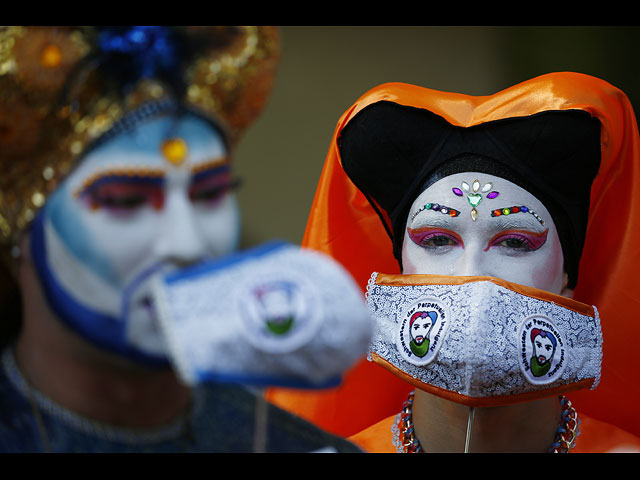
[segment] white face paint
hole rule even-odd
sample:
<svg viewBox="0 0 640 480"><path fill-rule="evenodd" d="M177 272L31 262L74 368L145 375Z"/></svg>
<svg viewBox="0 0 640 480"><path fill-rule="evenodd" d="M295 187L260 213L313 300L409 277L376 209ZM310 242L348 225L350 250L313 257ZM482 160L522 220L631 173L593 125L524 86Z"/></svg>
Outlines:
<svg viewBox="0 0 640 480"><path fill-rule="evenodd" d="M548 211L539 200L522 188L502 178L481 173L465 172L446 177L434 183L417 197L410 210L403 245L402 257L404 274L432 274L458 276L492 276L523 285L539 288L557 294L563 294L564 281L563 254L556 228ZM543 226L530 211L492 217L491 211L514 206L524 206L533 211L545 222ZM422 209L428 203L449 207L461 212L454 217L440 210ZM477 219L473 220L471 214L472 207L468 198L469 193L476 203ZM476 178L479 182L477 192L473 192L473 184ZM463 181L469 186L468 192L463 189ZM500 192L495 198L487 198L495 196L490 192ZM490 183L490 187L483 192L483 187ZM453 188L459 189L458 195L453 192Z"/></svg>
<svg viewBox="0 0 640 480"><path fill-rule="evenodd" d="M240 232L239 212L235 196L230 190L230 174L225 163L228 153L221 134L204 120L189 115L181 117L159 117L140 123L133 131L120 134L89 153L49 200L43 212L43 224L48 266L51 276L74 301L91 311L123 320L127 324L113 327L125 329L126 342L147 353L163 354L164 340L159 333L149 300L148 271L160 265L165 269L231 253L236 248ZM183 139L187 147L187 155L182 163L175 165L166 159L160 147L168 137Z"/></svg>

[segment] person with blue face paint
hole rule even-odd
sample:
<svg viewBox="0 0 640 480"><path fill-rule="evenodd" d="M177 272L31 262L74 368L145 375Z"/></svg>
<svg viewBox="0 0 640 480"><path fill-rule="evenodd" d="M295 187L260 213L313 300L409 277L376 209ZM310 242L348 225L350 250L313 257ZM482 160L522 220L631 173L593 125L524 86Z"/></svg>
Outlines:
<svg viewBox="0 0 640 480"><path fill-rule="evenodd" d="M0 29L0 125L1 137L0 224L3 264L14 273L22 302L8 296L9 288L3 289L3 311L15 321L3 320L2 367L0 371L0 451L168 452L173 451L229 452L252 451L255 397L243 388L220 385L191 389L179 381L168 360L167 346L157 321L151 291L151 277L159 272L166 274L199 261L225 256L237 249L240 235L240 214L234 191L237 184L230 166L231 152L242 132L260 112L270 91L278 56L278 34L268 27L6 27ZM359 451L353 445L277 408L269 408L269 448L275 451L313 451L328 447L335 451Z"/></svg>

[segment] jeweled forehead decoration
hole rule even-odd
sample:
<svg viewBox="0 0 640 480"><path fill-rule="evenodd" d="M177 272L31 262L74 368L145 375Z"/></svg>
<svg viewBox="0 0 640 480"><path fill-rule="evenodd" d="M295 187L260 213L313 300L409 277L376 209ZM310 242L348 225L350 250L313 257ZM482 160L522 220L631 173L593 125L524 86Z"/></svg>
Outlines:
<svg viewBox="0 0 640 480"><path fill-rule="evenodd" d="M175 166L179 166L183 164L188 154L188 146L184 139L180 138L170 138L163 141L160 149L165 159Z"/></svg>
<svg viewBox="0 0 640 480"><path fill-rule="evenodd" d="M0 26L0 256L4 262L11 262L10 252L48 197L77 165L87 151L99 141L130 127L131 122L173 112L178 108L204 116L223 130L229 146L233 146L263 109L272 88L279 57L280 44L277 27L263 26ZM174 144L167 159L179 163L185 161L178 144Z"/></svg>
<svg viewBox="0 0 640 480"><path fill-rule="evenodd" d="M528 213L534 216L539 223L544 226L545 224L544 220L535 212L526 206L514 206L498 209L492 210L491 216L494 217L504 216L517 213Z"/></svg>
<svg viewBox="0 0 640 480"><path fill-rule="evenodd" d="M476 178L470 186L468 183L463 181L461 184L462 189L455 187L451 189L456 196L462 197L466 193L468 202L471 206L471 217L473 221L477 221L478 215L477 208L483 200L482 194L488 192L485 198L493 199L499 196L499 192L492 190L492 183L487 183L480 189L480 182Z"/></svg>
<svg viewBox="0 0 640 480"><path fill-rule="evenodd" d="M432 210L447 215L451 217L455 217L459 216L460 212L450 207L436 203L426 203L412 215L411 220L412 222L417 215L423 211L428 210Z"/></svg>

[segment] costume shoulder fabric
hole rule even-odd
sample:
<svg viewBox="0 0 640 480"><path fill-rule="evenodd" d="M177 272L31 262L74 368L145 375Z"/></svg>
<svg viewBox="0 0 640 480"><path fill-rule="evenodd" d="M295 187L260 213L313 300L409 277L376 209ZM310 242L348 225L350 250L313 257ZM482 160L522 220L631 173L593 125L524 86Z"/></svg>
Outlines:
<svg viewBox="0 0 640 480"><path fill-rule="evenodd" d="M350 437L349 440L357 445L368 453L399 453L398 448L394 442L395 430L398 420L397 415L392 415L380 421L358 433Z"/></svg>
<svg viewBox="0 0 640 480"><path fill-rule="evenodd" d="M167 453L177 452L232 453L253 452L256 397L246 389L236 386L212 385L195 390L191 414L154 430L133 431L103 425L81 417L57 405L36 393L34 397L38 413L31 405L21 377L10 354L4 351L0 368L0 453L35 453L39 452L84 453ZM344 439L329 434L284 410L270 406L267 415L268 423L266 451L272 453L302 453L318 451L349 453L361 452L359 448ZM36 415L40 415L41 423L37 420Z"/></svg>
<svg viewBox="0 0 640 480"><path fill-rule="evenodd" d="M640 415L636 412L640 399L640 383L635 381L640 354L635 342L640 336L640 323L636 321L640 300L640 285L637 281L640 258L636 253L640 240L640 144L635 114L629 100L621 90L604 81L587 75L563 72L544 75L521 83L492 95L478 97L438 91L411 85L395 83L381 85L368 92L349 108L338 121L318 185L302 245L327 253L347 267L364 291L371 272L400 273L389 235L390 221L382 222L376 208L346 175L341 162L339 144L341 132L357 114L373 103L384 101L431 111L454 126L469 127L502 119L528 116L547 111L566 110L583 110L601 122L601 163L591 190L589 218L574 299L598 307L603 329L603 364L601 381L596 390L575 392L569 396L577 411L640 436ZM269 399L335 433L350 436L398 411L411 387L364 359L346 378L340 389L318 393L275 390L269 391Z"/></svg>

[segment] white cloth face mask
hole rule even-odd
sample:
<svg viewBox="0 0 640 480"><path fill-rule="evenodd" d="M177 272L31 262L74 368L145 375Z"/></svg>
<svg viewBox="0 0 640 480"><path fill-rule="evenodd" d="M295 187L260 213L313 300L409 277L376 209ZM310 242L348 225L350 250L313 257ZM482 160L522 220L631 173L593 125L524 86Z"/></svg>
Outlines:
<svg viewBox="0 0 640 480"><path fill-rule="evenodd" d="M284 243L270 243L234 255L225 259L204 263L170 274L155 276L153 289L154 302L161 327L167 341L170 357L180 377L189 385L208 382L227 382L261 386L275 385L297 388L321 388L338 385L344 372L366 355L373 325L360 289L347 272L336 262L326 255Z"/></svg>
<svg viewBox="0 0 640 480"><path fill-rule="evenodd" d="M368 358L420 389L455 402L474 407L503 405L547 397L582 388L595 388L599 382L602 357L602 333L597 309L568 298L491 277L463 277L424 275L389 275L373 273L367 288L367 303L374 320L375 328Z"/></svg>

